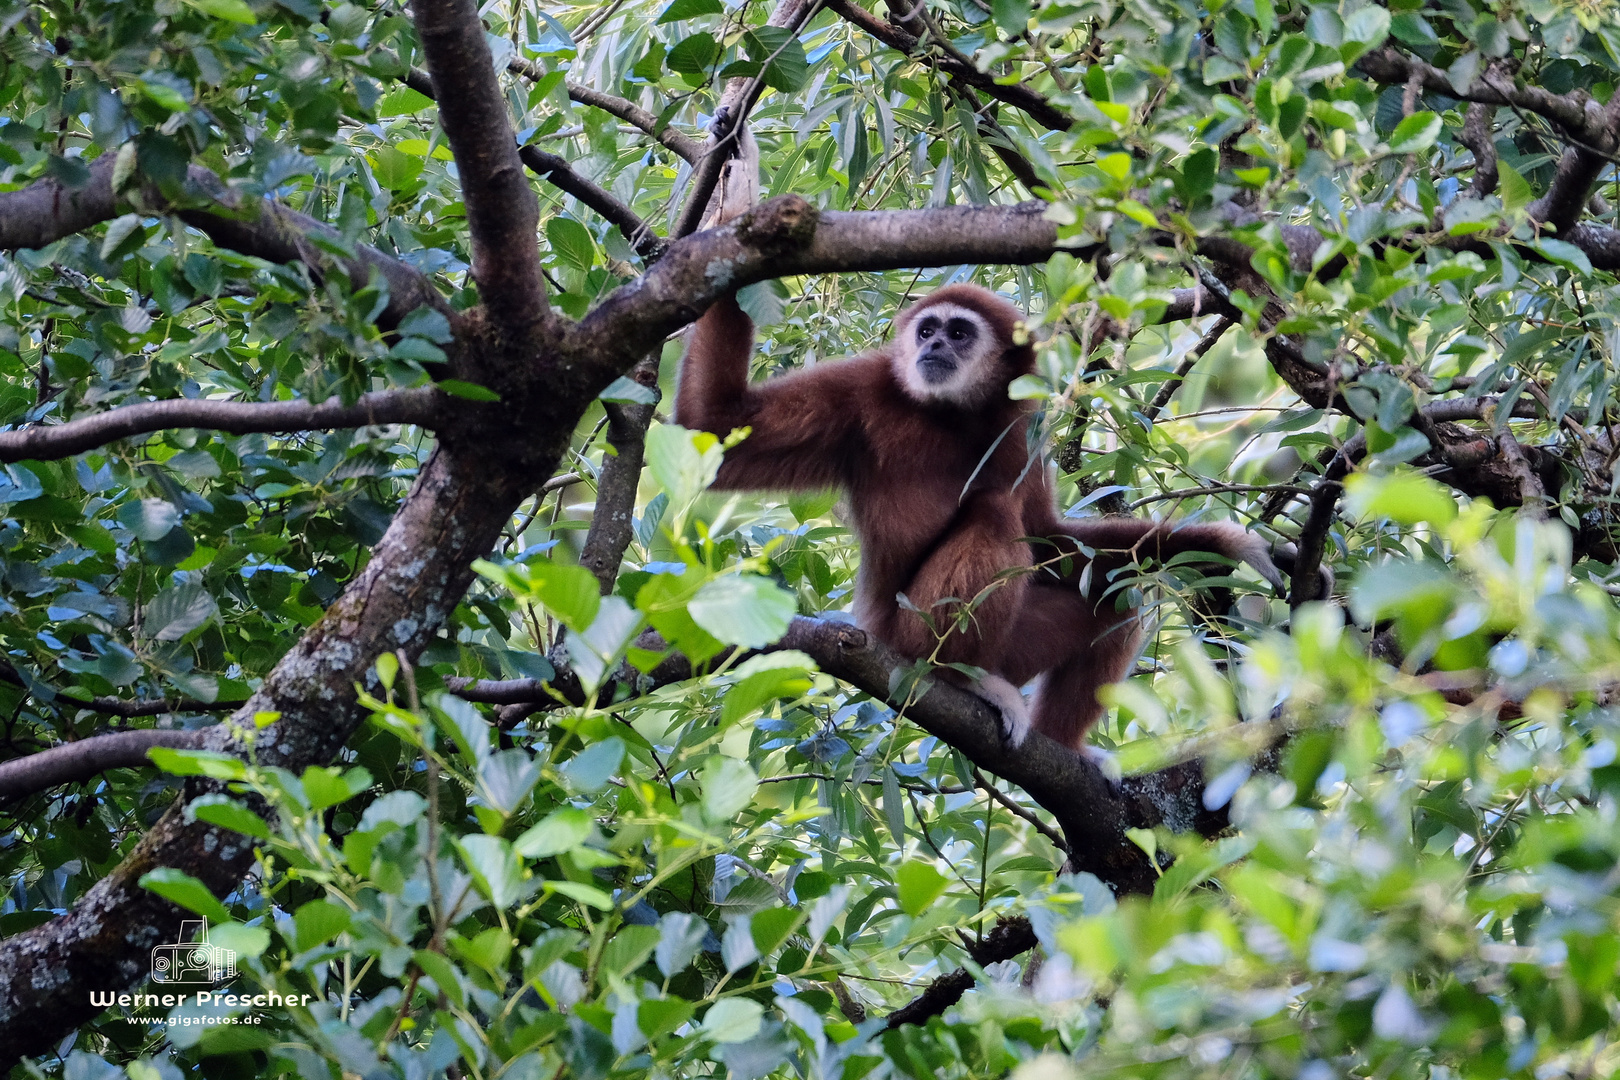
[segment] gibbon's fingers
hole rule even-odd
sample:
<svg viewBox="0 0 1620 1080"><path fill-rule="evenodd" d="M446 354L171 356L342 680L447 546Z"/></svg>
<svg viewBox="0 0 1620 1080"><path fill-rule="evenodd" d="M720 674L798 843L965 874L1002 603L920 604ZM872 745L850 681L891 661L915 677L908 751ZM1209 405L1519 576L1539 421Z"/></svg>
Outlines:
<svg viewBox="0 0 1620 1080"><path fill-rule="evenodd" d="M1009 745L1015 748L1023 744L1032 729L1033 721L1028 706L1019 689L1003 677L992 674L987 674L976 682L975 687L978 694L997 708L1001 716L1002 735Z"/></svg>

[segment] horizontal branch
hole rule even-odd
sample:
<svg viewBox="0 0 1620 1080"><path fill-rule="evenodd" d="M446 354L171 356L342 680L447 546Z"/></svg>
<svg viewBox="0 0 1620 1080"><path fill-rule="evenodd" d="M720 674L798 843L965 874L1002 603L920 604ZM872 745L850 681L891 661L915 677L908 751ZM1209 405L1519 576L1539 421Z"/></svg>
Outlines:
<svg viewBox="0 0 1620 1080"><path fill-rule="evenodd" d="M724 227L705 230L672 243L664 257L638 280L616 290L567 333L561 347L579 366L599 368L599 377L619 374L723 296L753 282L794 275L974 264L1028 264L1042 262L1058 250L1057 224L1046 216L1044 203L1028 202L1013 206L958 206L919 210L852 212L819 212L798 195L788 195L768 200Z"/></svg>
<svg viewBox="0 0 1620 1080"><path fill-rule="evenodd" d="M1601 123L1601 107L1582 89L1566 94L1556 94L1534 85L1518 86L1509 79L1485 67L1465 88L1454 87L1447 73L1419 59L1407 57L1389 45L1367 52L1357 62L1360 70L1377 82L1388 85L1407 85L1416 77L1425 91L1470 102L1515 108L1543 116L1572 134L1587 135L1590 124Z"/></svg>
<svg viewBox="0 0 1620 1080"><path fill-rule="evenodd" d="M432 427L440 417L445 399L431 387L367 393L350 405L335 398L319 404L304 401L248 402L195 399L173 399L122 406L103 413L80 417L61 424L37 425L0 433L0 462L61 459L125 438L162 430L193 428L221 431L232 434L273 433L348 428L401 423Z"/></svg>
<svg viewBox="0 0 1620 1080"><path fill-rule="evenodd" d="M201 747L207 734L206 730L166 730L151 729L108 733L58 745L36 753L0 763L0 802L10 802L59 785L87 780L109 769L148 766L152 764L146 753L153 747L194 748Z"/></svg>

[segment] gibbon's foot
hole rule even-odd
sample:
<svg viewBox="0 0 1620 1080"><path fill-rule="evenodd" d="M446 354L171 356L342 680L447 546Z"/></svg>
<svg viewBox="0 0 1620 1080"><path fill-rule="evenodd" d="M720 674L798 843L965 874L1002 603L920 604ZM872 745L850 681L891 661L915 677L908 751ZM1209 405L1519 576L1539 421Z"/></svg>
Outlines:
<svg viewBox="0 0 1620 1080"><path fill-rule="evenodd" d="M1297 547L1291 542L1280 542L1272 547L1271 556L1275 563L1292 577L1297 564ZM1315 599L1324 600L1332 596L1336 583L1336 578L1332 569L1325 561L1319 564L1320 585Z"/></svg>
<svg viewBox="0 0 1620 1080"><path fill-rule="evenodd" d="M1264 538L1255 533L1235 530L1237 534L1234 538L1234 556L1252 567L1280 594L1286 593L1286 582L1273 557L1273 549Z"/></svg>
<svg viewBox="0 0 1620 1080"><path fill-rule="evenodd" d="M1003 737L1009 745L1015 748L1021 746L1031 731L1033 722L1028 706L1019 689L1003 677L988 673L974 685L977 693L996 707L1000 714Z"/></svg>
<svg viewBox="0 0 1620 1080"><path fill-rule="evenodd" d="M1097 767L1109 784L1116 795L1123 795L1122 775L1117 759L1110 751L1089 743L1084 743L1077 752Z"/></svg>

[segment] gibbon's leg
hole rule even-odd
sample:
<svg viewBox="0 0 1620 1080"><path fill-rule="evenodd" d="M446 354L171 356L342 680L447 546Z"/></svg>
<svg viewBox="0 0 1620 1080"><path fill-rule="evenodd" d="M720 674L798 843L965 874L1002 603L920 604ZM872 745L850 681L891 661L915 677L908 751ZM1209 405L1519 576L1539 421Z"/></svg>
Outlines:
<svg viewBox="0 0 1620 1080"><path fill-rule="evenodd" d="M1103 712L1096 691L1125 677L1141 643L1140 617L1136 609L1118 610L1109 588L1114 572L1142 559L1164 561L1184 552L1205 551L1248 562L1277 588L1283 582L1262 538L1228 522L1185 526L1120 517L1054 522L1042 533L1054 543L1035 545L1035 558L1044 565L1035 572L1013 627L1000 672L1017 686L1041 675L1031 712L1033 729L1076 750L1083 749L1086 734ZM1076 541L1095 552L1091 559L1069 542ZM1087 592L1078 590L1082 579L1086 579Z"/></svg>
<svg viewBox="0 0 1620 1080"><path fill-rule="evenodd" d="M985 669L986 675L976 681L949 669L939 673L948 683L973 687L1000 711L1004 735L1015 745L1022 742L1031 726L1030 713L1016 685L997 674L1010 639L1009 633L1028 587L1028 573L1002 573L1030 566L1029 545L1010 535L1007 523L1018 519L1009 509L996 505L971 508L925 561L902 591L916 611L896 606L885 627L872 628L891 646L909 657L932 657L940 664L964 663Z"/></svg>
<svg viewBox="0 0 1620 1080"><path fill-rule="evenodd" d="M1019 686L1040 675L1031 714L1031 728L1073 749L1082 750L1088 730L1102 714L1097 690L1124 677L1142 642L1140 622L1137 610L1118 611L1106 600L1100 605L1080 593L1073 579L1064 583L1037 577L1028 587L1010 633L999 672L1011 683Z"/></svg>

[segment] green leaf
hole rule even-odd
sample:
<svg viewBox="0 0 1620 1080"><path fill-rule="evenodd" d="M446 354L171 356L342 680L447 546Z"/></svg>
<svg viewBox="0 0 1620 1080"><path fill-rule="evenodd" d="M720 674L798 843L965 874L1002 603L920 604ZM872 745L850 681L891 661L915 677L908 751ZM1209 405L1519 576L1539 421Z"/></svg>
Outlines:
<svg viewBox="0 0 1620 1080"><path fill-rule="evenodd" d="M1433 146L1441 131L1442 123L1439 115L1428 111L1420 111L1404 118L1396 127L1389 138L1390 150L1395 153L1415 153Z"/></svg>
<svg viewBox="0 0 1620 1080"><path fill-rule="evenodd" d="M747 997L728 997L717 1001L706 1014L702 1024L703 1033L718 1043L742 1043L754 1038L760 1031L764 1013L763 1005Z"/></svg>
<svg viewBox="0 0 1620 1080"><path fill-rule="evenodd" d="M808 61L802 45L790 29L770 26L759 26L744 35L744 44L750 58L763 66L763 78L768 86L785 93L792 93L802 88L808 78Z"/></svg>
<svg viewBox="0 0 1620 1080"><path fill-rule="evenodd" d="M599 582L591 572L582 567L542 561L504 566L477 559L473 564L474 569L485 577L503 584L518 597L538 602L576 633L586 631L598 616L602 601Z"/></svg>
<svg viewBox="0 0 1620 1080"><path fill-rule="evenodd" d="M1346 479L1347 507L1353 515L1360 517L1384 517L1408 525L1427 522L1440 526L1449 525L1457 516L1456 502L1448 489L1418 473L1403 470L1387 475L1379 476L1363 473L1354 474Z"/></svg>
<svg viewBox="0 0 1620 1080"><path fill-rule="evenodd" d="M787 940L804 918L804 913L793 907L773 907L754 913L750 923L751 935L756 948L762 956L769 956Z"/></svg>
<svg viewBox="0 0 1620 1080"><path fill-rule="evenodd" d="M457 1007L463 1007L465 1003L465 993L455 967L450 960L438 953L423 949L414 951L413 957L417 967L443 991Z"/></svg>
<svg viewBox="0 0 1620 1080"><path fill-rule="evenodd" d="M545 232L552 252L565 263L579 270L588 270L595 261L595 243L587 227L574 219L558 215L547 221Z"/></svg>
<svg viewBox="0 0 1620 1080"><path fill-rule="evenodd" d="M666 65L670 70L683 75L701 78L716 63L720 55L720 47L712 35L706 32L700 32L683 38L671 49L665 60Z"/></svg>
<svg viewBox="0 0 1620 1080"><path fill-rule="evenodd" d="M654 25L662 25L667 23L685 20L705 15L722 13L724 8L720 0L674 0L664 8Z"/></svg>
<svg viewBox="0 0 1620 1080"><path fill-rule="evenodd" d="M1504 209L1511 213L1524 209L1533 199L1533 189L1525 177L1505 161L1498 161L1499 189Z"/></svg>
<svg viewBox="0 0 1620 1080"><path fill-rule="evenodd" d="M352 916L348 908L325 899L317 899L300 906L294 916L295 935L294 946L297 951L302 952L328 942L350 927Z"/></svg>
<svg viewBox="0 0 1620 1080"><path fill-rule="evenodd" d="M228 949L236 953L238 960L261 955L270 945L270 931L264 926L248 926L233 921L210 925L208 929L208 943L217 948Z"/></svg>
<svg viewBox="0 0 1620 1080"><path fill-rule="evenodd" d="M146 872L138 881L142 887L188 910L196 913L215 923L222 923L230 920L229 912L204 883L176 868L166 867Z"/></svg>
<svg viewBox="0 0 1620 1080"><path fill-rule="evenodd" d="M593 886L571 881L547 881L544 886L547 891L559 894L586 905L604 911L611 911L614 906L612 899L606 892Z"/></svg>
<svg viewBox="0 0 1620 1080"><path fill-rule="evenodd" d="M522 865L511 843L499 837L484 835L469 835L459 841L466 863L496 908L507 908L519 897L522 887Z"/></svg>
<svg viewBox="0 0 1620 1080"><path fill-rule="evenodd" d="M456 379L445 379L437 382L435 387L444 392L468 400L483 402L498 402L502 399L498 393L483 386Z"/></svg>
<svg viewBox="0 0 1620 1080"><path fill-rule="evenodd" d="M1031 0L992 0L993 19L997 27L1009 38L1016 38L1026 32L1031 15Z"/></svg>
<svg viewBox="0 0 1620 1080"><path fill-rule="evenodd" d="M513 848L522 857L532 859L543 858L569 851L583 843L593 827L593 818L586 811L571 807L564 807L554 811L544 819L527 830L514 842ZM612 767L616 769L619 763L615 761Z"/></svg>
<svg viewBox="0 0 1620 1080"><path fill-rule="evenodd" d="M642 1000L637 1007L637 1024L643 1035L651 1040L675 1031L689 1020L693 1012L693 1004L678 998Z"/></svg>
<svg viewBox="0 0 1620 1080"><path fill-rule="evenodd" d="M153 747L147 751L147 756L164 771L177 776L206 776L214 779L229 780L240 780L246 775L246 763L230 754L213 751L175 749L163 747Z"/></svg>
<svg viewBox="0 0 1620 1080"><path fill-rule="evenodd" d="M648 405L655 405L659 400L659 393L655 388L644 385L626 376L620 376L598 395L598 400L609 402Z"/></svg>
<svg viewBox="0 0 1620 1080"><path fill-rule="evenodd" d="M733 574L720 577L703 586L688 606L688 611L696 624L722 642L750 648L763 648L775 642L785 634L797 610L795 597L770 579L758 576Z"/></svg>
<svg viewBox="0 0 1620 1080"><path fill-rule="evenodd" d="M223 794L209 794L193 799L188 808L188 813L196 819L262 840L268 840L271 834L268 826L262 818L238 802Z"/></svg>
<svg viewBox="0 0 1620 1080"><path fill-rule="evenodd" d="M200 585L187 583L168 587L159 592L144 608L141 628L144 635L159 642L174 642L211 621L218 614L218 605L210 594Z"/></svg>
<svg viewBox="0 0 1620 1080"><path fill-rule="evenodd" d="M127 503L120 507L116 515L118 521L133 533L139 540L149 542L159 540L173 530L180 520L180 510L168 500L148 498Z"/></svg>
<svg viewBox="0 0 1620 1080"><path fill-rule="evenodd" d="M747 762L727 757L717 756L710 759L704 769L700 779L703 791L702 809L705 820L715 825L728 823L751 802L759 786L758 777Z"/></svg>
<svg viewBox="0 0 1620 1080"><path fill-rule="evenodd" d="M931 862L913 859L902 863L896 872L899 902L903 910L914 917L920 915L944 893L949 880Z"/></svg>
<svg viewBox="0 0 1620 1080"><path fill-rule="evenodd" d="M772 666L746 674L726 692L721 709L721 726L726 727L744 718L769 701L779 698L797 698L813 687L808 668L800 666L777 667Z"/></svg>
<svg viewBox="0 0 1620 1080"><path fill-rule="evenodd" d="M560 771L571 789L584 793L600 791L619 770L625 753L625 743L618 737L612 736L589 746L564 764Z"/></svg>
<svg viewBox="0 0 1620 1080"><path fill-rule="evenodd" d="M243 25L250 26L257 24L257 18L252 10L244 0L189 0L194 6L215 18Z"/></svg>
<svg viewBox="0 0 1620 1080"><path fill-rule="evenodd" d="M312 810L318 812L328 807L344 802L366 790L374 781L366 768L358 767L343 771L336 767L311 766L306 768L301 778L304 789Z"/></svg>

